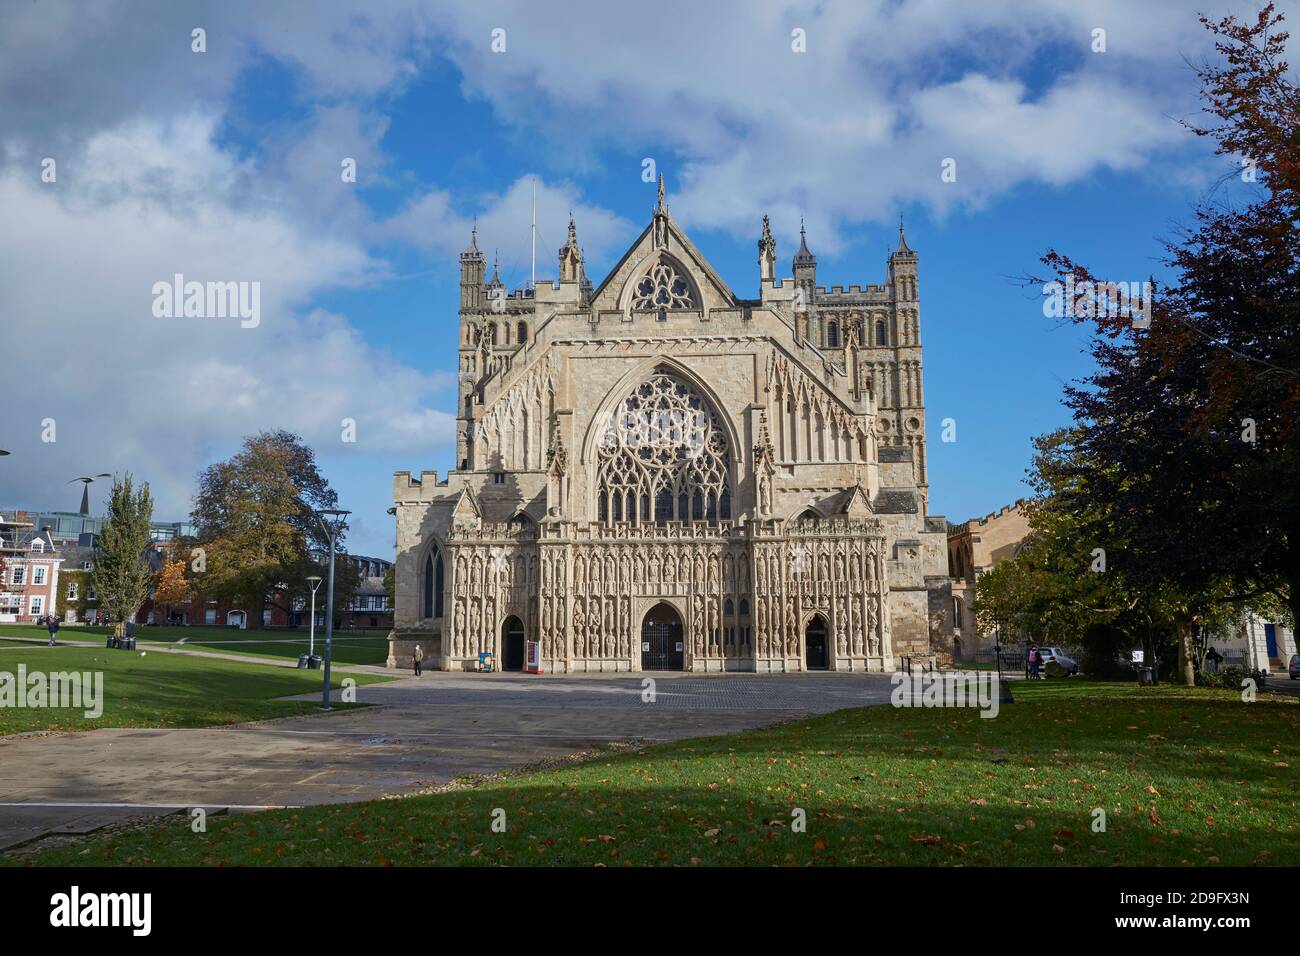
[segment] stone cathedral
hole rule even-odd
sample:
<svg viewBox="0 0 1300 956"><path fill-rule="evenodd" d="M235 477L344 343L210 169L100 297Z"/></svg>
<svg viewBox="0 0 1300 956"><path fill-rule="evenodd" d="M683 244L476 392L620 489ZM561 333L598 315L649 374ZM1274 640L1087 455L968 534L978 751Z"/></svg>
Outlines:
<svg viewBox="0 0 1300 956"><path fill-rule="evenodd" d="M498 668L556 673L655 670L783 672L811 670L883 671L947 655L952 634L945 519L928 515L917 257L901 233L883 284L818 286L817 263L802 230L790 277L778 278L777 248L765 216L758 244L758 298L740 298L707 261L669 213L661 181L650 223L601 283L592 286L572 220L559 255L557 280L509 292L495 267L489 279L475 231L461 259L456 467L447 474L397 472L393 489L397 530L396 617L388 664L406 667L418 642L430 667L475 670L483 653L493 653Z"/></svg>

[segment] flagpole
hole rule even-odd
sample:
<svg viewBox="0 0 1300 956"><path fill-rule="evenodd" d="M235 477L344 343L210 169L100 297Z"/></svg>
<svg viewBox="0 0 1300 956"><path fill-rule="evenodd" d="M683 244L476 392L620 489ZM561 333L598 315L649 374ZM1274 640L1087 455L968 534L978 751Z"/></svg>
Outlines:
<svg viewBox="0 0 1300 956"><path fill-rule="evenodd" d="M531 255L531 278L530 280L531 288L535 289L536 275L536 180L534 176L533 182L532 201Z"/></svg>

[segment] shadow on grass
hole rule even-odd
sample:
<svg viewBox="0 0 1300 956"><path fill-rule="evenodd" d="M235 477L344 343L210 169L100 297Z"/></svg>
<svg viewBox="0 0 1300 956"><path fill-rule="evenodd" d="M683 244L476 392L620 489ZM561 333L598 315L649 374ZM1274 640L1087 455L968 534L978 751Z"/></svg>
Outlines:
<svg viewBox="0 0 1300 956"><path fill-rule="evenodd" d="M848 710L745 734L664 744L547 772L493 780L464 789L398 800L325 806L216 821L200 836L181 824L40 856L39 863L217 865L310 864L795 865L1295 865L1300 862L1292 744L1298 710L1293 702L1240 703L1227 694L1076 686L1027 691L991 721L972 711L875 708Z"/></svg>
<svg viewBox="0 0 1300 956"><path fill-rule="evenodd" d="M1138 811L1108 813L1106 832L1093 832L1088 810L982 805L892 805L862 796L857 802L806 793L783 800L774 795L663 784L604 791L550 782L414 798L213 819L206 834L193 834L184 820L139 834L37 856L38 865L886 865L1228 865L1296 865L1300 855L1294 836L1269 826L1245 835L1230 827L1193 830L1155 823ZM807 821L802 833L795 826L799 810ZM493 832L494 821L504 822L505 832Z"/></svg>

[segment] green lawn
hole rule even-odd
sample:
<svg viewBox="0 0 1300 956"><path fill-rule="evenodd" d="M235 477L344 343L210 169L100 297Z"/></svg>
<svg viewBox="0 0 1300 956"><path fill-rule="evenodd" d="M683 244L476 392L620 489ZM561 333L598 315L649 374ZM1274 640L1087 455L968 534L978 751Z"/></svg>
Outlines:
<svg viewBox="0 0 1300 956"><path fill-rule="evenodd" d="M103 715L94 719L85 717L84 710L0 707L0 735L28 731L77 731L105 727L194 727L219 725L312 712L318 708L317 703L280 701L271 699L321 689L322 673L184 655L142 645L134 652L99 648L55 647L6 641L0 643L0 671L17 674L19 664L25 664L28 672L102 671L103 675ZM381 676L332 674L332 686L339 687L343 678L351 675L361 684L384 680Z"/></svg>
<svg viewBox="0 0 1300 956"><path fill-rule="evenodd" d="M275 638L270 641L200 642L188 641L185 646L229 653L248 654L271 657L296 659L309 651L309 640L305 636L300 639ZM336 664L366 664L383 665L388 659L388 642L386 638L363 638L342 636L333 638L331 661ZM315 654L324 657L324 640L318 633L315 643Z"/></svg>
<svg viewBox="0 0 1300 956"><path fill-rule="evenodd" d="M989 720L970 710L859 708L752 733L650 747L556 770L493 780L428 796L215 818L205 834L193 834L185 821L48 850L25 862L47 865L432 864L664 864L1053 865L1300 865L1297 798L1297 700L1269 695L1244 705L1233 692L1098 684L1074 680L1016 685L1017 701ZM508 831L495 834L490 825L496 809L504 810ZM1092 830L1095 807L1107 812L1105 833ZM793 828L795 807L806 811L806 833Z"/></svg>
<svg viewBox="0 0 1300 956"><path fill-rule="evenodd" d="M263 629L259 630L200 626L161 626L136 628L137 643L143 650L146 643L181 643L192 648L267 657L296 659L308 651L310 642L308 629ZM335 634L331 660L341 664L385 664L388 654L387 629L342 629ZM89 626L64 626L59 633L59 639L104 642L113 628ZM28 637L48 639L48 633L44 628L30 625L0 625L0 637ZM316 653L323 656L324 631L317 629L315 645Z"/></svg>

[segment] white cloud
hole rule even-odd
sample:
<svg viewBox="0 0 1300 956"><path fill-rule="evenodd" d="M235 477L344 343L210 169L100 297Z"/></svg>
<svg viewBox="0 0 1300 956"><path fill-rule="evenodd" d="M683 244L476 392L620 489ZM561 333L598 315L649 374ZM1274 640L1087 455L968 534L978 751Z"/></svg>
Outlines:
<svg viewBox="0 0 1300 956"><path fill-rule="evenodd" d="M272 5L256 0L179 4L167 0L45 1L7 6L0 42L0 198L9 226L0 236L0 304L6 360L32 383L9 394L2 504L50 505L62 476L127 468L153 481L162 514L186 511L194 472L256 429L297 429L325 455L337 452L340 418L358 419L358 452L410 454L413 469L452 435L450 373L429 373L369 345L347 317L319 309L322 292L366 286L389 272L378 251L397 243L444 260L463 248L476 212L482 249L499 248L506 281L520 285L528 273L531 176L478 195L452 196L435 182L378 223L366 202L366 189L424 173L401 167L385 152L386 108L432 58L447 58L461 71L463 91L508 128L538 173L539 276L550 276L571 210L590 263L609 262L640 227L590 201L577 184L605 147L656 158L667 177L672 210L684 223L755 235L762 212L770 212L786 251L804 214L818 252L834 252L855 222L892 219L900 203L921 202L939 212L988 203L1024 181L1068 185L1100 169L1141 170L1182 135L1169 117L1191 113L1196 88L1181 57L1206 50L1205 32L1182 5L1070 0L873 0L834 4L661 1L652 8L576 0L559 9L549 5L374 0L360 13L354 0ZM150 289L176 272L193 279L262 281L262 324L246 331L230 320L153 319ZM234 91L267 76L284 85L270 126L241 114L236 146L222 138ZM337 174L344 155L358 159L360 183L343 186ZM59 160L59 183L41 184L37 164L46 155ZM941 184L937 164L946 155L958 159L958 183ZM1094 27L1107 29L1108 53L1086 52ZM60 422L56 445L38 441L44 417ZM190 30L207 30L208 53L191 53ZM789 50L793 27L807 30L808 53ZM494 27L507 29L507 53L489 51ZM381 554L391 543L381 520L379 541L360 544ZM446 149L472 147L447 127Z"/></svg>
<svg viewBox="0 0 1300 956"><path fill-rule="evenodd" d="M5 288L5 356L36 386L17 390L7 401L7 503L50 504L50 478L92 470L130 470L153 482L161 514L186 514L194 473L215 453L228 453L243 435L275 426L297 431L321 451L339 448L341 419L356 418L360 452L427 450L451 441L452 418L432 396L447 383L372 348L344 317L303 308L325 289L366 284L381 266L356 240L318 234L272 209L246 208L238 195L248 169L215 148L197 148L213 127L211 118L193 117L168 125L140 122L96 136L86 146L84 168L95 172L82 189L72 177L47 186L12 169L0 176L0 204L21 228L0 232L0 287ZM152 285L179 272L197 281L260 281L262 323L244 330L235 319L154 318ZM40 442L41 422L50 417L58 423L57 443Z"/></svg>
<svg viewBox="0 0 1300 956"><path fill-rule="evenodd" d="M644 149L666 168L675 212L684 223L753 235L762 212L771 212L785 242L794 238L800 212L807 215L820 250L835 251L845 227L867 220L892 219L901 204L921 202L942 213L960 204L980 206L1024 181L1069 184L1102 169L1135 169L1190 136L1171 119L1194 110L1195 82L1182 57L1206 52L1210 40L1193 12L1177 4L1134 4L1120 0L1081 4L1071 0L886 0L834 5L665 2L645 16L599 2L569 4L563 17L547 6L488 3L444 6L438 21L451 41L447 53L464 73L466 90L487 100L497 115L551 145L555 157L599 141ZM507 29L507 52L491 53L487 37L495 25ZM941 183L940 162L948 156L958 159L958 184ZM790 33L796 27L807 31L807 53L792 53ZM1107 30L1107 52L1092 53L1093 29ZM1206 4L1212 17L1231 6L1222 2ZM581 55L559 55L579 43Z"/></svg>
<svg viewBox="0 0 1300 956"><path fill-rule="evenodd" d="M547 182L543 177L521 176L502 193L489 193L467 198L477 213L476 217L453 208L452 197L444 190L433 190L422 195L373 231L376 239L400 239L444 258L457 254L467 246L475 218L477 222L479 248L490 258L499 251L504 281L509 285L522 285L527 278L531 260L531 226L534 178L539 231L537 254L539 279L552 278L557 274L558 249L567 241L567 225L572 215L577 235L589 263L605 262L611 254L621 253L635 236L640 227L605 209L582 200L580 188L569 182Z"/></svg>

